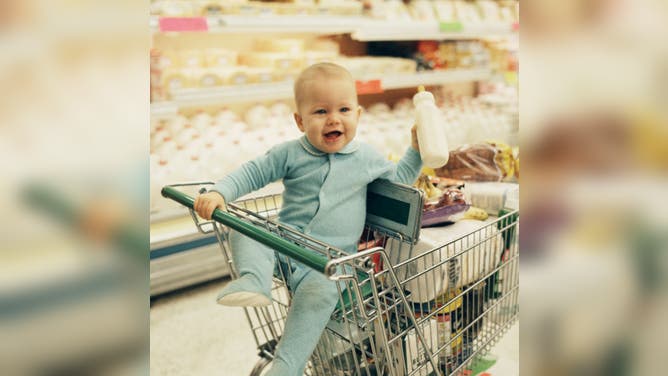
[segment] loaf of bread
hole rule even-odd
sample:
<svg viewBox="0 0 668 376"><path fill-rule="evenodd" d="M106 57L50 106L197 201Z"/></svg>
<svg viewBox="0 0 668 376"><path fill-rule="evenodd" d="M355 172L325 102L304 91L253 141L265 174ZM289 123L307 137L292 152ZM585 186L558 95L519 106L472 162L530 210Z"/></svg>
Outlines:
<svg viewBox="0 0 668 376"><path fill-rule="evenodd" d="M485 143L481 144L465 145L453 151L450 151L450 156L447 164L440 168L435 169L436 176L467 181L500 181L503 177L503 173L495 161L497 154L497 149L491 145Z"/></svg>

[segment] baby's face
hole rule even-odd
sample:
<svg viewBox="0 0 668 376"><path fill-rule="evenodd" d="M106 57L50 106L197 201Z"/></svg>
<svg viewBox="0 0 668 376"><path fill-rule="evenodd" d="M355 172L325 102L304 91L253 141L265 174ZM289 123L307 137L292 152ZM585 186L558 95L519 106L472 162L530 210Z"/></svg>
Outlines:
<svg viewBox="0 0 668 376"><path fill-rule="evenodd" d="M357 96L354 83L343 79L323 77L319 79L304 83L304 98L298 105L298 111L295 115L295 119L300 130L304 132L309 142L319 150L326 153L336 153L342 149L354 139L361 111L357 101Z"/></svg>

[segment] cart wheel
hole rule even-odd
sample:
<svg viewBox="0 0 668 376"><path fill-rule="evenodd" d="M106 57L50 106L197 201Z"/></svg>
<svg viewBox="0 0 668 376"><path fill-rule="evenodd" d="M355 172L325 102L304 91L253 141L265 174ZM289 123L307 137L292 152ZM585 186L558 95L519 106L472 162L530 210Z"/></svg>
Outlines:
<svg viewBox="0 0 668 376"><path fill-rule="evenodd" d="M260 376L264 374L263 370L264 371L265 371L270 362L270 360L263 357L261 357L258 361L255 366L251 372L250 376Z"/></svg>

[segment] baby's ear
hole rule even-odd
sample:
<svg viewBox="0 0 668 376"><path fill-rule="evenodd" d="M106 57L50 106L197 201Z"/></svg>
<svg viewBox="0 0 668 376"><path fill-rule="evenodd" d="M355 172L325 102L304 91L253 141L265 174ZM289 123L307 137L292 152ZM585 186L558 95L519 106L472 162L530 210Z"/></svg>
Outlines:
<svg viewBox="0 0 668 376"><path fill-rule="evenodd" d="M302 118L299 114L295 112L293 115L298 128L301 132L304 132L304 128Z"/></svg>

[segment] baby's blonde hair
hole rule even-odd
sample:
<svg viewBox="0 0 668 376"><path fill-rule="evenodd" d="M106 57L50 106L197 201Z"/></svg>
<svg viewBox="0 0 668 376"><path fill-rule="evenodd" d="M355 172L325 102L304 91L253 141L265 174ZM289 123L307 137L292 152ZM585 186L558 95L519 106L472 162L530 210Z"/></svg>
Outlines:
<svg viewBox="0 0 668 376"><path fill-rule="evenodd" d="M324 77L331 78L340 78L345 80L349 80L354 88L354 81L352 76L348 70L341 66L333 63L325 62L323 63L317 63L308 67L301 72L295 81L294 86L294 97L297 109L299 112L299 106L304 98L304 84L307 82L319 79Z"/></svg>

